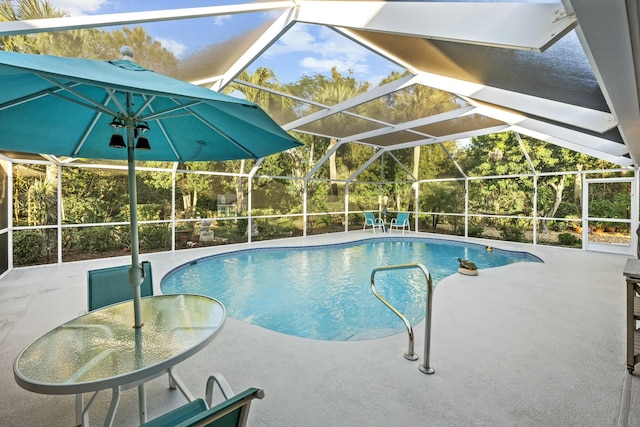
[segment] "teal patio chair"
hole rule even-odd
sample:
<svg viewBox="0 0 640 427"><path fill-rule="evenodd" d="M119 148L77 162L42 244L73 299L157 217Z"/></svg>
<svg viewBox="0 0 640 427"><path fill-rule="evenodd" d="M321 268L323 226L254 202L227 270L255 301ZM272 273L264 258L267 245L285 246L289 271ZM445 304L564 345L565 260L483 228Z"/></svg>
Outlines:
<svg viewBox="0 0 640 427"><path fill-rule="evenodd" d="M131 287L129 283L128 272L130 265L123 265L121 266L111 267L93 270L89 270L87 274L88 286L88 310L91 311L112 304L132 299L133 295ZM140 287L141 297L153 295L152 272L150 261L142 261L144 279Z"/></svg>
<svg viewBox="0 0 640 427"><path fill-rule="evenodd" d="M398 230L402 228L403 235L406 228L410 232L409 212L399 212L396 218L392 219L390 223L390 233L394 228Z"/></svg>
<svg viewBox="0 0 640 427"><path fill-rule="evenodd" d="M383 233L384 231L384 223L380 218L376 218L373 213L374 212L364 212L365 218L365 223L363 227L364 231L367 227L371 227L373 230L374 235L376 230L376 229L380 229Z"/></svg>
<svg viewBox="0 0 640 427"><path fill-rule="evenodd" d="M259 388L249 388L242 392L234 394L223 376L219 374L214 374L208 378L206 389L206 401L200 398L190 402L142 425L141 427L193 427L198 426L221 427L242 427L246 426L252 399L263 399L264 391ZM212 406L213 389L214 385L218 385L225 400L218 404Z"/></svg>

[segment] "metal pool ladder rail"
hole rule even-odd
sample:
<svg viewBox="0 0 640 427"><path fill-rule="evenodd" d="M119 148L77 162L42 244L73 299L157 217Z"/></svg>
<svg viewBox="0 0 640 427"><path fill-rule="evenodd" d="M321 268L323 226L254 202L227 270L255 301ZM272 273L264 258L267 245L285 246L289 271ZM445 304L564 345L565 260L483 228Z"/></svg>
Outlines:
<svg viewBox="0 0 640 427"><path fill-rule="evenodd" d="M414 335L412 326L406 317L377 292L375 285L375 274L380 271L408 269L420 269L423 273L427 282L426 304L425 327L424 362L419 366L419 370L426 374L432 374L436 371L429 365L430 357L431 317L431 313L433 290L432 278L427 268L423 264L416 263L414 264L403 264L399 265L378 267L373 269L371 275L371 287L373 294L397 315L405 323L409 337L409 345L408 350L403 356L409 360L417 360L418 356L414 351Z"/></svg>

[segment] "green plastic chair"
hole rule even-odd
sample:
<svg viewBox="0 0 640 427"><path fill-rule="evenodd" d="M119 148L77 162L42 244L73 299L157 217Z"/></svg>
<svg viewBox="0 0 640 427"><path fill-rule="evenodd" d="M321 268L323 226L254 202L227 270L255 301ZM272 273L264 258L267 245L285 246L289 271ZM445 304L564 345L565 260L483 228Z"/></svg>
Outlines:
<svg viewBox="0 0 640 427"><path fill-rule="evenodd" d="M392 219L390 225L390 233L394 228L398 230L402 228L403 235L406 228L410 232L409 212L399 212L396 218Z"/></svg>
<svg viewBox="0 0 640 427"><path fill-rule="evenodd" d="M93 270L89 270L87 274L88 288L88 310L92 311L99 308L116 303L132 299L133 296L132 289L129 283L128 272L130 265L119 266ZM142 261L144 279L140 287L141 297L153 295L152 272L150 261Z"/></svg>
<svg viewBox="0 0 640 427"><path fill-rule="evenodd" d="M206 389L206 401L200 398L190 402L142 425L141 427L191 427L198 426L221 427L245 427L248 417L251 403L253 399L262 399L265 393L262 389L253 387L234 395L226 381L219 373L209 377ZM225 399L222 403L211 406L214 384L219 385Z"/></svg>
<svg viewBox="0 0 640 427"><path fill-rule="evenodd" d="M364 212L365 218L365 223L363 227L364 231L368 226L372 228L375 235L375 229L379 229L384 232L384 222L380 219L375 217L373 213L374 212Z"/></svg>

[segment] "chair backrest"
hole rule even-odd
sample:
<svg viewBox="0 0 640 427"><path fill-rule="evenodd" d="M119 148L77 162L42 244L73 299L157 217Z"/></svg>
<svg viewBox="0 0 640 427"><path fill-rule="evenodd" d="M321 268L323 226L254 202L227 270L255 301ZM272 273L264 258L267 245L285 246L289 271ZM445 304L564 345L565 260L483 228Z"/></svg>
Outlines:
<svg viewBox="0 0 640 427"><path fill-rule="evenodd" d="M397 215L396 219L396 223L400 225L409 225L409 212L399 212Z"/></svg>
<svg viewBox="0 0 640 427"><path fill-rule="evenodd" d="M88 292L88 310L91 311L104 306L132 299L133 295L128 276L130 265L119 266L93 270L89 270L87 274ZM148 296L153 295L153 287L151 263L143 260L142 264L144 275L144 279L140 287L141 296Z"/></svg>
<svg viewBox="0 0 640 427"><path fill-rule="evenodd" d="M196 416L208 410L205 401L201 398L195 400L175 409L170 412L145 423L140 427L150 427L175 426Z"/></svg>
<svg viewBox="0 0 640 427"><path fill-rule="evenodd" d="M374 214L372 213L374 212L364 212L366 224L374 224L376 223Z"/></svg>
<svg viewBox="0 0 640 427"><path fill-rule="evenodd" d="M256 398L262 399L264 396L264 390L257 388L250 388L237 394L221 403L206 410L206 405L202 399L198 399L144 424L140 427L191 427L196 426L219 427L245 427L249 412L251 401ZM204 409L201 405L205 405Z"/></svg>

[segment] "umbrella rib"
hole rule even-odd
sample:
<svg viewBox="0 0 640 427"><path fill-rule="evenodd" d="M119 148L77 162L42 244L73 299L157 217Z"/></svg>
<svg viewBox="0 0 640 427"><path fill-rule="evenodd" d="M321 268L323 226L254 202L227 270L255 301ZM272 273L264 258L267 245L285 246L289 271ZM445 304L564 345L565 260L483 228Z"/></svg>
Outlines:
<svg viewBox="0 0 640 427"><path fill-rule="evenodd" d="M256 159L259 157L249 150L244 147L212 123L203 118L202 116L193 111L189 109L190 113L204 124L209 127L213 130L217 132L240 150L245 153L252 158Z"/></svg>
<svg viewBox="0 0 640 427"><path fill-rule="evenodd" d="M146 96L143 95L143 99L145 99L145 102L138 110L134 115L135 118L139 117L142 111L143 111L155 100L157 96L155 95L152 96L147 99L146 100Z"/></svg>
<svg viewBox="0 0 640 427"><path fill-rule="evenodd" d="M106 113L112 115L118 115L115 112L107 108L103 105L97 102L75 90L71 87L48 77L43 75L38 74L38 76L47 81L72 94L85 101L86 103L81 102L53 91L50 91L51 95L56 96L71 102Z"/></svg>
<svg viewBox="0 0 640 427"><path fill-rule="evenodd" d="M176 158L176 160L182 160L181 156L178 152L172 140L167 133L163 125L160 121L156 121L161 131L165 137L167 142L169 146L173 152Z"/></svg>
<svg viewBox="0 0 640 427"><path fill-rule="evenodd" d="M51 95L62 99L69 102L74 103L83 107L91 109L101 113L104 113L115 117L118 116L118 112L110 109L99 104L92 103L88 104L72 98L66 96L58 93L51 93Z"/></svg>
<svg viewBox="0 0 640 427"><path fill-rule="evenodd" d="M95 126L99 118L100 118L101 112L98 112L94 117L90 125L87 130L84 134L79 142L73 152L72 157L76 157L86 141L89 135ZM108 102L108 100L104 102Z"/></svg>
<svg viewBox="0 0 640 427"><path fill-rule="evenodd" d="M62 88L59 88L55 90L49 89L44 89L40 91L32 93L23 97L17 98L3 104L0 104L0 110L11 108L18 105L36 100L47 96L51 96L55 95L58 91L62 91Z"/></svg>
<svg viewBox="0 0 640 427"><path fill-rule="evenodd" d="M156 122L160 129L166 139L167 143L173 152L175 157L177 161L182 160L181 156L178 152L176 147L172 140L168 134L162 122L158 119ZM149 109L153 114L150 116L141 118L144 120L148 120L148 117L156 116L154 110L152 105L148 105Z"/></svg>
<svg viewBox="0 0 640 427"><path fill-rule="evenodd" d="M3 104L0 104L0 110L4 110L25 103L44 97L51 94L49 90L45 90L35 93L19 98L17 98Z"/></svg>
<svg viewBox="0 0 640 427"><path fill-rule="evenodd" d="M188 104L181 104L176 101L171 99L178 104L176 107L169 108L158 112L153 112L153 110L151 115L140 117L144 120L158 120L166 117L162 117L171 113L181 110L186 110L190 111L184 115L187 115L193 114L189 108L200 104L204 101L195 101Z"/></svg>
<svg viewBox="0 0 640 427"><path fill-rule="evenodd" d="M117 98L115 95L115 90L110 88L105 89L110 99L112 99L121 112L125 112L127 111L123 105Z"/></svg>

